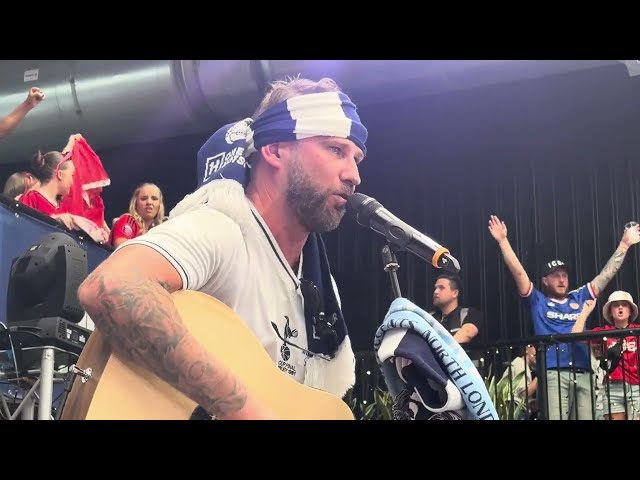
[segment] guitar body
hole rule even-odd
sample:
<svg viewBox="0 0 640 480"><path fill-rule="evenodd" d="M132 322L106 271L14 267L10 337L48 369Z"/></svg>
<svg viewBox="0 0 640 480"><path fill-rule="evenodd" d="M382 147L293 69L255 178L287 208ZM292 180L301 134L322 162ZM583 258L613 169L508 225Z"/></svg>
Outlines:
<svg viewBox="0 0 640 480"><path fill-rule="evenodd" d="M201 292L179 291L172 294L172 298L183 321L191 332L213 356L226 365L242 379L250 393L282 419L339 420L354 420L353 412L342 399L322 391L298 383L279 370L253 333L231 309L216 299ZM197 413L202 411L196 403L150 372L136 364L130 364L113 353L99 331L95 330L91 335L75 366L83 370L91 369L91 376L85 381L77 374L67 398L60 418L66 420L181 420L196 419Z"/></svg>

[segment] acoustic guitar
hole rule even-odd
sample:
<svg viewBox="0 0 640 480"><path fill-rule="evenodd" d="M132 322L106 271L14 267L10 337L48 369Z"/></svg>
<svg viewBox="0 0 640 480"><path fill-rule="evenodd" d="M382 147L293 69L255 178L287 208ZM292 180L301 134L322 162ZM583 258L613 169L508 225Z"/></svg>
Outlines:
<svg viewBox="0 0 640 480"><path fill-rule="evenodd" d="M353 420L354 416L348 405L341 399L328 393L300 384L279 370L255 336L240 318L227 306L211 296L196 291L179 291L172 294L172 298L183 321L191 332L211 354L242 378L249 392L270 409L281 419L338 420ZM60 416L60 420L172 420L211 419L196 403L144 368L120 358L110 349L98 329L91 334L75 366L85 374L76 375Z"/></svg>

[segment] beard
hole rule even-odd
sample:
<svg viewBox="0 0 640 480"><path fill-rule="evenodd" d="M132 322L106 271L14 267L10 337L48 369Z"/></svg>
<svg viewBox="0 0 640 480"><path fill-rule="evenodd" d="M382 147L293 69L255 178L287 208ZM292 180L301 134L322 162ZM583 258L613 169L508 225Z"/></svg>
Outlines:
<svg viewBox="0 0 640 480"><path fill-rule="evenodd" d="M549 295L554 297L555 298L562 299L568 296L568 287L564 287L562 288L547 286L547 291Z"/></svg>
<svg viewBox="0 0 640 480"><path fill-rule="evenodd" d="M287 204L294 214L299 223L308 231L322 233L331 231L337 228L347 210L345 206L328 207L328 199L334 192L323 189L313 181L312 177L305 172L300 159L296 157L291 164L288 176L288 186L286 196Z"/></svg>

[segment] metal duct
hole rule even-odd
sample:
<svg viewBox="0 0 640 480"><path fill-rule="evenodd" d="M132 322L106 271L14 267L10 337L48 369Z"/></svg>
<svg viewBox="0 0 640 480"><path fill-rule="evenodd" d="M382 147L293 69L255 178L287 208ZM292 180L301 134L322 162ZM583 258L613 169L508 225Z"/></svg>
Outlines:
<svg viewBox="0 0 640 480"><path fill-rule="evenodd" d="M63 148L70 134L81 132L95 149L137 142L149 141L188 134L215 130L219 125L244 109L249 115L257 102L259 88L252 75L249 61L156 60L152 61L71 61L33 60L29 61L0 61L0 115L6 115L25 99L30 87L37 86L45 90L46 100L32 110L12 134L0 141L0 162L9 163L28 160L37 149L49 150ZM25 72L37 72L37 79L25 81Z"/></svg>
<svg viewBox="0 0 640 480"><path fill-rule="evenodd" d="M44 150L62 149L71 133L81 132L95 149L195 133L212 132L224 123L251 115L269 81L289 75L300 75L316 79L325 76L336 79L342 88L361 106L378 102L476 87L616 64L623 69L622 61L530 61L479 60L467 61L425 60L252 60L77 60L12 60L0 62L0 116L5 115L26 98L28 89L33 86L44 88L46 100L32 111L10 136L0 141L0 163L10 163L28 160L38 147Z"/></svg>

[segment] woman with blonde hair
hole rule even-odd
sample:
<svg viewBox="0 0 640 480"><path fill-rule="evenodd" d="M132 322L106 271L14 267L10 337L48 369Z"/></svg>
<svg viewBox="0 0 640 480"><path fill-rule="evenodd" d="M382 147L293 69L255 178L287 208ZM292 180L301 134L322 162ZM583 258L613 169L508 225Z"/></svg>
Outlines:
<svg viewBox="0 0 640 480"><path fill-rule="evenodd" d="M114 224L111 233L110 243L115 247L117 247L128 240L140 236L164 221L164 212L165 212L162 193L158 186L152 183L144 183L135 189L131 198L129 206L129 211L118 218Z"/></svg>

